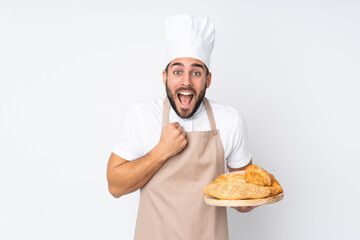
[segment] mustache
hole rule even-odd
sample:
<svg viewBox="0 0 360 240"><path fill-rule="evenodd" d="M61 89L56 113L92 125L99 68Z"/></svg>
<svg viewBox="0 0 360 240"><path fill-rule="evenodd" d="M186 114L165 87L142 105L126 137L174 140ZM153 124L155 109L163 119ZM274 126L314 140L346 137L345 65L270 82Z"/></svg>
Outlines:
<svg viewBox="0 0 360 240"><path fill-rule="evenodd" d="M193 92L194 96L196 92L196 90L194 88L190 87L180 87L182 88L178 88L176 91L176 95L179 91L185 90L183 91L189 91Z"/></svg>

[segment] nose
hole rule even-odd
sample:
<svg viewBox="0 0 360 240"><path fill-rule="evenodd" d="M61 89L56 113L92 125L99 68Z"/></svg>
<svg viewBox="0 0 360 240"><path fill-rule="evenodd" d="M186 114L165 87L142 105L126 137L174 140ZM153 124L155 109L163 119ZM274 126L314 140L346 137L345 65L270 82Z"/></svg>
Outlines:
<svg viewBox="0 0 360 240"><path fill-rule="evenodd" d="M191 75L189 72L188 74L184 74L183 76L182 83L183 86L192 86L192 82Z"/></svg>

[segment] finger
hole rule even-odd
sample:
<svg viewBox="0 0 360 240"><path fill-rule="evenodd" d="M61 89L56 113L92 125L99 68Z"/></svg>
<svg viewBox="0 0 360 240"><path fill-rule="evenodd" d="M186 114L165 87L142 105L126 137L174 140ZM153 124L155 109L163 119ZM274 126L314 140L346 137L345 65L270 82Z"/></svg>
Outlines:
<svg viewBox="0 0 360 240"><path fill-rule="evenodd" d="M238 211L244 213L250 211L249 209L243 208L234 208Z"/></svg>
<svg viewBox="0 0 360 240"><path fill-rule="evenodd" d="M185 132L181 132L179 136L181 136L181 137L184 141L188 141L186 139L186 133Z"/></svg>
<svg viewBox="0 0 360 240"><path fill-rule="evenodd" d="M186 136L186 132L184 130L182 133L184 136L185 138Z"/></svg>
<svg viewBox="0 0 360 240"><path fill-rule="evenodd" d="M241 212L248 212L254 209L255 208L257 207L248 206L244 207L240 207L235 209Z"/></svg>
<svg viewBox="0 0 360 240"><path fill-rule="evenodd" d="M254 209L256 206L241 206L239 207L232 207L230 208L235 208L237 210L242 210L242 211Z"/></svg>
<svg viewBox="0 0 360 240"><path fill-rule="evenodd" d="M173 122L172 125L176 128L178 128L180 126L179 122Z"/></svg>

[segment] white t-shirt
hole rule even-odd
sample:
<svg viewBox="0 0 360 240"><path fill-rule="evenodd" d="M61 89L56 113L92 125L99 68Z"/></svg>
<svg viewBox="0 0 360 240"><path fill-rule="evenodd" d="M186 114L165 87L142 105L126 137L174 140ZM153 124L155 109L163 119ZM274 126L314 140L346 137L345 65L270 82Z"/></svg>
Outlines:
<svg viewBox="0 0 360 240"><path fill-rule="evenodd" d="M146 100L139 103L130 108L125 114L121 123L119 136L113 149L113 153L129 161L137 159L144 156L158 144L160 138L162 126L163 103L166 96L164 95ZM208 99L214 115L216 126L219 130L224 149L224 159L226 159L228 166L232 168L239 168L248 164L251 159L251 154L247 137L247 131L245 123L238 111L229 106L219 104ZM211 130L209 121L204 104L202 103L197 111L191 118L185 119L179 117L170 106L170 111L169 122L179 122L186 132L197 131L207 131Z"/></svg>

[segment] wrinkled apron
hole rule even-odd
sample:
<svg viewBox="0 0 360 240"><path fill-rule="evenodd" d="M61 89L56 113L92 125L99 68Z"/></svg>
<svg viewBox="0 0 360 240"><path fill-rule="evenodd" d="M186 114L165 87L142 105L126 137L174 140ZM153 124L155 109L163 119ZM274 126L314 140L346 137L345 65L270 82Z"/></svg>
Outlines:
<svg viewBox="0 0 360 240"><path fill-rule="evenodd" d="M216 207L205 204L202 191L205 187L219 175L224 173L224 151L219 132L216 128L215 122L212 110L206 98L204 98L204 103L211 127L211 131L202 131L186 132L186 137L188 142L186 147L183 151L167 160L159 170L140 191L140 198L138 214L135 233L135 240L228 240L228 234L227 215L225 207ZM170 105L167 97L164 102L162 126L166 126L169 121L169 115Z"/></svg>

